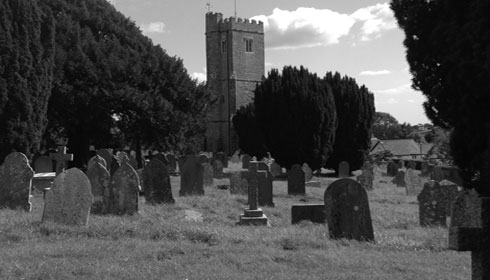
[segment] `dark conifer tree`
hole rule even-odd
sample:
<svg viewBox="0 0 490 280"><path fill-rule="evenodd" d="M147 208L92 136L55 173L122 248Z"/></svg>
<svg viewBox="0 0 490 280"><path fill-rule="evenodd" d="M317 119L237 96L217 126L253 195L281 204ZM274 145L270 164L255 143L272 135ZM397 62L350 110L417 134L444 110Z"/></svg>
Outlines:
<svg viewBox="0 0 490 280"><path fill-rule="evenodd" d="M18 151L29 155L38 151L41 143L42 137L46 127L47 119L46 115L48 102L50 96L53 72L54 36L54 25L52 16L49 10L43 12L37 5L37 1L29 0L12 1L8 0L0 0L0 147L0 163L10 151Z"/></svg>
<svg viewBox="0 0 490 280"><path fill-rule="evenodd" d="M267 151L263 134L257 122L255 115L255 106L253 102L249 104L241 107L236 113L232 120L234 129L239 137L239 147L242 153L245 153L260 159L267 155Z"/></svg>

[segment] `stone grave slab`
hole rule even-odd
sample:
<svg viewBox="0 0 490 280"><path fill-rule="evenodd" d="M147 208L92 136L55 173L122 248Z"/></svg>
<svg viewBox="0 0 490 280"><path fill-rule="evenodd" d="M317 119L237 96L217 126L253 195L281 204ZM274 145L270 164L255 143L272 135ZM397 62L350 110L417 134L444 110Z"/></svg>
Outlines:
<svg viewBox="0 0 490 280"><path fill-rule="evenodd" d="M145 188L144 193L146 202L150 204L163 204L165 203L170 204L175 203L172 193L170 177L170 173L168 167L164 163L157 159L152 159L145 167L142 174Z"/></svg>
<svg viewBox="0 0 490 280"><path fill-rule="evenodd" d="M405 171L401 170L399 170L394 178L393 177L392 183L393 183L398 187L402 187L406 188Z"/></svg>
<svg viewBox="0 0 490 280"><path fill-rule="evenodd" d="M259 203L258 198L259 194L258 165L258 161L251 161L249 164L249 177L248 175L249 183L248 198L249 208L244 210L244 214L241 214L237 223L237 225L249 225L258 226L265 225L265 226L269 225L268 218L263 212L261 208L258 208Z"/></svg>
<svg viewBox="0 0 490 280"><path fill-rule="evenodd" d="M274 207L273 196L273 180L272 175L267 164L263 162L258 162L258 181L259 193L258 202L260 206L265 206Z"/></svg>
<svg viewBox="0 0 490 280"><path fill-rule="evenodd" d="M304 172L299 164L294 164L288 172L288 194L293 195L304 195L305 193L305 176Z"/></svg>
<svg viewBox="0 0 490 280"><path fill-rule="evenodd" d="M231 172L230 173L230 193L233 194L241 194L246 195L248 192L248 181L247 179L248 175L248 171L233 171Z"/></svg>
<svg viewBox="0 0 490 280"><path fill-rule="evenodd" d="M181 174L181 187L179 193L180 196L195 195L204 195L203 182L203 167L200 160L195 156L191 155L186 157L184 161L182 161L180 172Z"/></svg>
<svg viewBox="0 0 490 280"><path fill-rule="evenodd" d="M100 149L95 153L105 159L106 165L106 170L107 168L109 172L110 170L111 165L112 167L112 162L114 157L112 151L109 149Z"/></svg>
<svg viewBox="0 0 490 280"><path fill-rule="evenodd" d="M214 185L214 172L213 168L209 163L205 162L206 163L202 163L203 171L203 182L204 186L209 187Z"/></svg>
<svg viewBox="0 0 490 280"><path fill-rule="evenodd" d="M176 174L177 172L177 159L174 154L169 153L165 155L165 156L168 162L168 167L170 175L171 174Z"/></svg>
<svg viewBox="0 0 490 280"><path fill-rule="evenodd" d="M441 226L446 227L446 222L447 194L443 187L440 186L439 183L433 180L429 180L431 181L426 182L421 192L417 197L419 204L419 218L420 226L424 227L437 226Z"/></svg>
<svg viewBox="0 0 490 280"><path fill-rule="evenodd" d="M303 205L292 205L291 210L291 220L293 225L300 222L306 220L310 221L314 223L326 223L325 210L325 204L307 204Z"/></svg>
<svg viewBox="0 0 490 280"><path fill-rule="evenodd" d="M91 214L104 214L106 211L107 199L106 194L109 192L110 174L103 164L104 160L101 156L95 156L93 163L87 171L87 176L90 182L91 186L91 190L93 197L93 203L91 207Z"/></svg>
<svg viewBox="0 0 490 280"><path fill-rule="evenodd" d="M251 156L247 154L244 154L242 157L242 169L248 169L250 161L252 160Z"/></svg>
<svg viewBox="0 0 490 280"><path fill-rule="evenodd" d="M30 166L27 158L24 154L17 152L13 152L6 156L2 165L0 165L0 208L6 208L15 209L20 208L29 212L31 209L31 204L30 200L32 179L34 175L34 171Z"/></svg>
<svg viewBox="0 0 490 280"><path fill-rule="evenodd" d="M91 157L88 162L87 165L87 170L88 170L97 162L99 162L103 167L107 169L107 165L106 160L102 157L98 155L94 155L96 156Z"/></svg>
<svg viewBox="0 0 490 280"><path fill-rule="evenodd" d="M397 175L398 174L399 166L393 161L389 161L387 164L387 175L393 177Z"/></svg>
<svg viewBox="0 0 490 280"><path fill-rule="evenodd" d="M121 215L132 215L138 212L139 192L139 186L140 186L138 174L130 164L125 160L118 169L113 173L109 186L110 191L108 205L108 214Z"/></svg>
<svg viewBox="0 0 490 280"><path fill-rule="evenodd" d="M228 166L228 159L227 155L223 152L218 152L214 154L213 155L213 159L217 159L220 160L224 168L227 168Z"/></svg>
<svg viewBox="0 0 490 280"><path fill-rule="evenodd" d="M449 217L451 216L451 210L456 199L462 192L462 188L460 187L455 183L445 179L438 183L446 192L447 203L445 204L447 205L446 212L446 216Z"/></svg>
<svg viewBox="0 0 490 280"><path fill-rule="evenodd" d="M406 190L406 194L411 196L413 195L417 195L422 189L423 188L422 181L420 177L414 169L408 168L410 169L407 169L405 174Z"/></svg>
<svg viewBox="0 0 490 280"><path fill-rule="evenodd" d="M307 182L311 181L313 177L313 173L312 170L307 163L304 163L302 167L302 169L305 175L305 182Z"/></svg>
<svg viewBox="0 0 490 280"><path fill-rule="evenodd" d="M349 163L345 161L341 161L339 164L338 171L338 176L339 178L343 178L350 177L350 167Z"/></svg>

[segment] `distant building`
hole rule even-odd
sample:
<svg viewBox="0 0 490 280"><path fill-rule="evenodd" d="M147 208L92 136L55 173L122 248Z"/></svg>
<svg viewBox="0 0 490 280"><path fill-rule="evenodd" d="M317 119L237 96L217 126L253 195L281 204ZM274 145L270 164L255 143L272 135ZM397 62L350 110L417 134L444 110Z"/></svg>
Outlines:
<svg viewBox="0 0 490 280"><path fill-rule="evenodd" d="M232 127L232 118L238 108L253 101L253 92L257 83L261 81L265 71L264 32L263 23L252 20L231 17L224 20L221 13L207 12L206 17L206 54L207 76L207 87L211 94L210 102L208 109L208 119L209 123L207 129L205 147L207 151L222 151L229 155L238 149L238 138Z"/></svg>
<svg viewBox="0 0 490 280"><path fill-rule="evenodd" d="M375 154L386 151L392 152L394 158L407 159L421 159L426 156L428 152L433 145L424 143L420 144L411 139L382 140L375 138L371 139L371 144L370 155Z"/></svg>

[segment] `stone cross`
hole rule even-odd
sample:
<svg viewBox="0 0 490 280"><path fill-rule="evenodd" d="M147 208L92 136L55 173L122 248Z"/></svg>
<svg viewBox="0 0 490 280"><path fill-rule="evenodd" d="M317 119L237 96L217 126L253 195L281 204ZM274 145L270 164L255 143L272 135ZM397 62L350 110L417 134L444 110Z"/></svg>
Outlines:
<svg viewBox="0 0 490 280"><path fill-rule="evenodd" d="M262 209L258 208L258 186L259 182L258 161L250 161L249 166L249 171L248 178L249 182L248 193L248 198L249 208L244 210L244 214L240 214L240 219L237 225L257 225L255 226L264 225L268 225L268 220L266 215L264 215Z"/></svg>
<svg viewBox="0 0 490 280"><path fill-rule="evenodd" d="M66 163L69 161L73 161L73 154L68 154L66 153L67 149L66 146L58 146L57 153L50 153L50 158L56 161L56 175L57 175L65 171L66 167Z"/></svg>
<svg viewBox="0 0 490 280"><path fill-rule="evenodd" d="M480 209L476 209L482 214L478 225L474 225L473 227L450 227L449 232L449 249L460 251L471 251L472 265L472 280L481 280L490 279L490 198L486 197L479 200L482 203L477 203Z"/></svg>

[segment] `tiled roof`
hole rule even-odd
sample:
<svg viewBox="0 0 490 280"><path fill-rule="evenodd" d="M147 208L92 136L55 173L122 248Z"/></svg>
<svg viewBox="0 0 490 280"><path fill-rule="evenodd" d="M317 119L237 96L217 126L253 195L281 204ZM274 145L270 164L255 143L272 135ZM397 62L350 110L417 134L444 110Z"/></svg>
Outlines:
<svg viewBox="0 0 490 280"><path fill-rule="evenodd" d="M394 156L413 155L426 154L432 145L430 144L422 144L422 147L412 139L407 139L385 140L377 140L372 141L370 155L381 151L387 150L391 152Z"/></svg>

